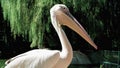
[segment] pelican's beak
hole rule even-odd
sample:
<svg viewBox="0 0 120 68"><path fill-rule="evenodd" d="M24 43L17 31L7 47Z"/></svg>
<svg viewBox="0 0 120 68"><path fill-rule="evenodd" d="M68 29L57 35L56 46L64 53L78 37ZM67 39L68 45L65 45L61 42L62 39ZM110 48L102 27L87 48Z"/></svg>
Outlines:
<svg viewBox="0 0 120 68"><path fill-rule="evenodd" d="M62 26L63 25L67 26L73 30L77 33L83 38L91 45L96 49L97 49L97 46L96 45L92 40L88 34L78 21L69 13L65 13L61 11L58 11L56 17L56 18L59 22Z"/></svg>

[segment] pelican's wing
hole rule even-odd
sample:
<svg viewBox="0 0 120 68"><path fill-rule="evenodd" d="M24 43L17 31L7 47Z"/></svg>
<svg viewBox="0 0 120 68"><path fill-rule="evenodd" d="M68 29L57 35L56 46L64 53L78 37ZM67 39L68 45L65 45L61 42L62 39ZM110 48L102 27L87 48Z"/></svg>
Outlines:
<svg viewBox="0 0 120 68"><path fill-rule="evenodd" d="M54 51L43 49L44 50L40 49L42 50L38 49L36 50L29 51L25 53L24 53L12 58L7 61L6 60L7 65L6 68L7 68L8 65L8 67L12 66L12 68L17 68L17 67L21 68L35 68L40 67L47 68L49 65L50 68L54 66L57 62L60 57L59 51L54 50L56 51ZM16 67L14 66L18 66Z"/></svg>
<svg viewBox="0 0 120 68"><path fill-rule="evenodd" d="M22 57L27 55L27 51L26 53L21 54L9 59L5 62L6 66L8 64L17 58Z"/></svg>
<svg viewBox="0 0 120 68"><path fill-rule="evenodd" d="M31 50L31 51L26 52L18 55L12 58L8 59L5 63L7 65L8 64L14 60L18 58L26 56L33 53L35 50Z"/></svg>

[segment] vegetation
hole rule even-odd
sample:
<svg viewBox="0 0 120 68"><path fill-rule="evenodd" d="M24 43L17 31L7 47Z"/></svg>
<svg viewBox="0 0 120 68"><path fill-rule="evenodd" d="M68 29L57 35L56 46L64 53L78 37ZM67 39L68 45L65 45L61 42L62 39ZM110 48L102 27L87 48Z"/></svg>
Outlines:
<svg viewBox="0 0 120 68"><path fill-rule="evenodd" d="M85 28L93 39L95 39L97 44L108 46L104 43L108 43L105 41L101 40L106 38L111 41L111 46L109 47L113 48L118 47L119 44L120 46L120 38L119 36L120 32L120 28L118 24L119 20L120 9L119 4L119 0L78 0L80 1L74 0L35 0L2 0L0 1L3 12L4 18L4 19L8 21L10 24L11 31L14 36L15 39L17 35L18 36L22 36L23 37L31 42L31 47L35 47L36 46L40 48L45 46L47 43L50 47L52 45L54 46L59 43L59 42L54 41L59 39L53 37L57 37L57 36L53 30L53 29L50 23L50 16L49 11L51 7L55 4L60 3L67 5L70 10L70 11ZM78 41L78 39L74 38L78 36L73 32L71 32L72 33L68 36L70 40L73 45L77 45L80 43L76 44L75 41ZM67 28L64 28L66 32L70 32ZM102 44L100 44L100 42L105 42ZM56 43L56 44L53 44L53 42ZM99 38L100 37L102 38ZM109 41L108 42L109 44Z"/></svg>
<svg viewBox="0 0 120 68"><path fill-rule="evenodd" d="M4 68L5 64L5 61L7 60L4 60L0 59L0 68Z"/></svg>

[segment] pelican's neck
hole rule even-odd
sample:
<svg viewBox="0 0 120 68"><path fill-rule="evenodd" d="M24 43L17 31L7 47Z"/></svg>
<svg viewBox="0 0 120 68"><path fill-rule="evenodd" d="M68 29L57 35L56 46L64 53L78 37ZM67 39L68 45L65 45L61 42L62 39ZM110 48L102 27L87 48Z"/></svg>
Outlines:
<svg viewBox="0 0 120 68"><path fill-rule="evenodd" d="M65 62L67 66L68 65L69 65L72 60L73 54L71 45L67 38L67 37L60 24L59 25L59 21L57 21L56 16L55 17L54 13L51 12L51 18L52 24L56 31L60 40L62 47L62 51L60 53L60 59L61 57L62 61L58 61L64 64ZM59 65L60 65L60 64L59 63Z"/></svg>
<svg viewBox="0 0 120 68"><path fill-rule="evenodd" d="M73 55L72 48L70 43L68 39L67 38L66 34L65 33L61 27L59 27L57 32L62 46L62 50L60 54L62 58L68 60L66 61L71 62Z"/></svg>

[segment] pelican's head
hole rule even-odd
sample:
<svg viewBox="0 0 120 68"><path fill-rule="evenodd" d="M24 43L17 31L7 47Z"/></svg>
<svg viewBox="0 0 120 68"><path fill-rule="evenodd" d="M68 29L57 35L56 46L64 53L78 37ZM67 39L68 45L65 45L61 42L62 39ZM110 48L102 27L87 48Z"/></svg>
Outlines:
<svg viewBox="0 0 120 68"><path fill-rule="evenodd" d="M57 32L60 27L61 29L61 25L67 26L68 27L73 30L77 33L83 38L96 49L97 49L97 47L90 37L89 36L85 30L80 24L72 15L69 11L69 10L65 5L61 4L57 4L53 6L50 10L52 24L56 30Z"/></svg>

